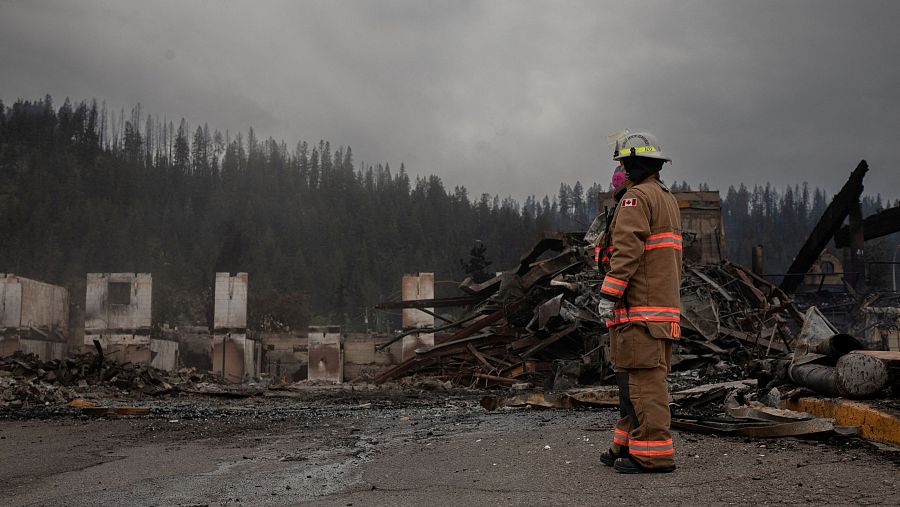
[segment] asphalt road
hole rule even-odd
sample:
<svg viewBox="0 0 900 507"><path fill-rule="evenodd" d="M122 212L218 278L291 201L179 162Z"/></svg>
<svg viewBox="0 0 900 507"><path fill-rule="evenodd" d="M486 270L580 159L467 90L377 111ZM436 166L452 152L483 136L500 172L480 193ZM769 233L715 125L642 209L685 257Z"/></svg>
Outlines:
<svg viewBox="0 0 900 507"><path fill-rule="evenodd" d="M811 503L833 505L900 505L900 469L897 458L858 440L808 441L788 439L762 441L675 433L679 469L670 475L624 476L600 464L596 456L607 448L616 414L615 410L567 411L505 410L486 414L473 399L428 395L426 399L343 399L335 402L286 399L255 399L227 402L182 399L156 403L152 417L100 420L62 413L46 420L0 421L0 505L333 505L628 505L686 505Z"/></svg>

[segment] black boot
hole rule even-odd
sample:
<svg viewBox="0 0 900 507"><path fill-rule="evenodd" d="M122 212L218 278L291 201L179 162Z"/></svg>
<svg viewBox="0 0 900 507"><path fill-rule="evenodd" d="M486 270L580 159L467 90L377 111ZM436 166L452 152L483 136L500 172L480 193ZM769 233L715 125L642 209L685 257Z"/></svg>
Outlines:
<svg viewBox="0 0 900 507"><path fill-rule="evenodd" d="M624 446L618 454L611 449L603 452L600 456L600 460L604 465L612 467L617 459L622 458L628 457L628 449Z"/></svg>
<svg viewBox="0 0 900 507"><path fill-rule="evenodd" d="M627 457L614 460L614 470L619 473L631 474L654 473L669 473L675 471L676 467L677 466L673 465L667 467L651 468L644 467Z"/></svg>

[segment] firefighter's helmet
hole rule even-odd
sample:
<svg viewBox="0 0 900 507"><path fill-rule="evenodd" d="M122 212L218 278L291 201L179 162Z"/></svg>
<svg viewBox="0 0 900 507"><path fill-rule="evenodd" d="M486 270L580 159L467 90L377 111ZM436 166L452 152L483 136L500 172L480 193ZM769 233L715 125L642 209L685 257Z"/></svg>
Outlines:
<svg viewBox="0 0 900 507"><path fill-rule="evenodd" d="M662 151L654 135L647 132L642 132L632 133L625 131L615 142L614 160L620 160L626 157L631 156L650 158L671 162L671 159L666 156Z"/></svg>

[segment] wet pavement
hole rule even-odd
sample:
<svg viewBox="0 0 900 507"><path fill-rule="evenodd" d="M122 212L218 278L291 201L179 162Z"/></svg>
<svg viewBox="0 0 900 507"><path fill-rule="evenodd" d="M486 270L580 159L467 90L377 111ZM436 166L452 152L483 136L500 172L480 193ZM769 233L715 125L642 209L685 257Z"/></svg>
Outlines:
<svg viewBox="0 0 900 507"><path fill-rule="evenodd" d="M617 503L682 505L790 503L896 505L900 474L896 456L854 439L820 441L725 438L674 432L680 468L671 475L623 476L600 464L596 456L607 447L617 412L612 409L554 411L507 409L487 414L478 404L478 395L425 392L376 392L360 391L224 400L198 396L151 401L152 416L94 419L71 409L48 408L40 419L0 420L0 505L483 505L499 503L517 505L592 505Z"/></svg>

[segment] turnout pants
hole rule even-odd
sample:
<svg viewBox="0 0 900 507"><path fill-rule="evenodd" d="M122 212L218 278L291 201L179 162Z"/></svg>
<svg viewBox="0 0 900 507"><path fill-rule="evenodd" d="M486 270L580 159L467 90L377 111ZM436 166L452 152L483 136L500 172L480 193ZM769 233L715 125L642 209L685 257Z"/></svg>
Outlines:
<svg viewBox="0 0 900 507"><path fill-rule="evenodd" d="M612 450L621 456L628 454L638 464L647 468L667 467L674 464L674 448L670 432L670 416L666 378L671 362L672 340L653 337L648 326L656 323L631 322L609 328L613 364L619 389L621 418L614 431Z"/></svg>

